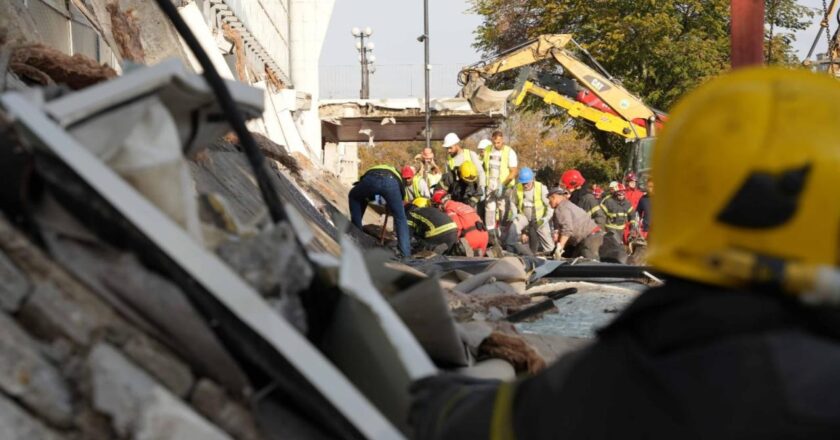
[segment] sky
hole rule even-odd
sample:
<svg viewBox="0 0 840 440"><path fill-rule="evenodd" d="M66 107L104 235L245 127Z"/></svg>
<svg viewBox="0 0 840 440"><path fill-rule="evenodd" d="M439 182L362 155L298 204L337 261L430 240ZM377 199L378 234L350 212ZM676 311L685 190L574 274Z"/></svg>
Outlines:
<svg viewBox="0 0 840 440"><path fill-rule="evenodd" d="M351 34L351 28L370 26L373 30L371 41L375 43L376 71L371 78L371 98L398 97L421 97L423 93L423 45L415 40L423 31L423 0L336 0L333 14L320 59L322 98L345 98L359 96L360 70L354 39ZM428 0L430 11L430 44L432 70L431 91L432 97L452 96L459 90L455 79L461 67L479 60L481 55L471 46L474 40L473 32L481 23L480 17L468 12L470 5L468 0ZM818 29L818 19L810 28L796 34L795 46L800 57L805 57ZM822 0L799 0L800 4L822 10ZM817 47L816 53L825 51L824 36ZM830 31L834 32L839 24L832 19Z"/></svg>

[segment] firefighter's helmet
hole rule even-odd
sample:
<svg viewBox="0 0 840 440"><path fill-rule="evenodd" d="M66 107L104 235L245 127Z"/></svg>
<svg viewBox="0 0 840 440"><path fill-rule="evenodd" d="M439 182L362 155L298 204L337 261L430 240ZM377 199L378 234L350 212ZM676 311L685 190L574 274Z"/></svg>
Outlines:
<svg viewBox="0 0 840 440"><path fill-rule="evenodd" d="M477 169L474 163L470 161L466 161L460 165L459 172L460 178L465 181L471 183L475 182L478 178L478 174Z"/></svg>
<svg viewBox="0 0 840 440"><path fill-rule="evenodd" d="M654 146L652 172L658 184L652 214L655 231L651 234L648 261L662 272L706 283L734 287L781 282L784 288L807 296L808 285L791 285L793 279L818 279L817 273L836 273L840 260L840 201L833 192L840 182L840 84L833 78L796 69L754 68L741 70L713 79L683 99L675 108L669 122ZM729 261L732 265L724 266L721 261Z"/></svg>

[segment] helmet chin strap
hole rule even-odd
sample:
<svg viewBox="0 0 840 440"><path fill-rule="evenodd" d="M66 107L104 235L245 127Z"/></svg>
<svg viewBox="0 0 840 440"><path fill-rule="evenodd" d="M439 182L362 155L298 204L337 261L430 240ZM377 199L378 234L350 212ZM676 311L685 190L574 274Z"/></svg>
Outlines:
<svg viewBox="0 0 840 440"><path fill-rule="evenodd" d="M757 287L775 289L796 296L805 303L812 304L823 304L840 305L840 270L836 267L825 265L816 265L797 262L761 255L743 249L730 249L716 253L709 258L709 265L715 270L719 271L725 275L740 280L745 284Z"/></svg>

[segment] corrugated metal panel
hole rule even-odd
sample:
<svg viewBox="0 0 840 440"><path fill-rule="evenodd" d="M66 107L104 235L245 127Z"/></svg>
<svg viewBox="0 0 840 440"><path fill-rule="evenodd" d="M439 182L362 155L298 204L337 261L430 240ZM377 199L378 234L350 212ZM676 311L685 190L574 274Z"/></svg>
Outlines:
<svg viewBox="0 0 840 440"><path fill-rule="evenodd" d="M74 20L71 23L73 54L82 54L91 58L92 59L99 61L98 40L97 33L91 28Z"/></svg>
<svg viewBox="0 0 840 440"><path fill-rule="evenodd" d="M48 45L68 54L72 54L69 14L63 3L56 0L31 0L28 4L31 15L33 19L38 25L38 29L44 40L44 44Z"/></svg>

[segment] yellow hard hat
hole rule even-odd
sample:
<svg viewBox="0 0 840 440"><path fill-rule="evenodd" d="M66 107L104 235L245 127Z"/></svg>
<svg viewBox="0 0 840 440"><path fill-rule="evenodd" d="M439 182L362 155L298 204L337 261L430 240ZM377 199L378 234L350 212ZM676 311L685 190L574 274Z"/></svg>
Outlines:
<svg viewBox="0 0 840 440"><path fill-rule="evenodd" d="M476 181L478 179L477 168L471 161L467 161L462 163L459 169L460 178L463 180L471 183Z"/></svg>
<svg viewBox="0 0 840 440"><path fill-rule="evenodd" d="M773 265L762 265L765 274L737 274L721 265L721 255L749 255L750 262L773 261L785 266L837 268L840 263L840 201L834 192L840 180L840 82L827 76L794 69L753 68L738 71L713 79L690 94L677 105L654 147L652 173L657 183L648 260L650 264L665 273L701 282L733 287L749 284L757 279L774 280Z"/></svg>
<svg viewBox="0 0 840 440"><path fill-rule="evenodd" d="M422 197L417 197L413 200L412 204L417 207L422 208L430 206L430 202L428 198Z"/></svg>

